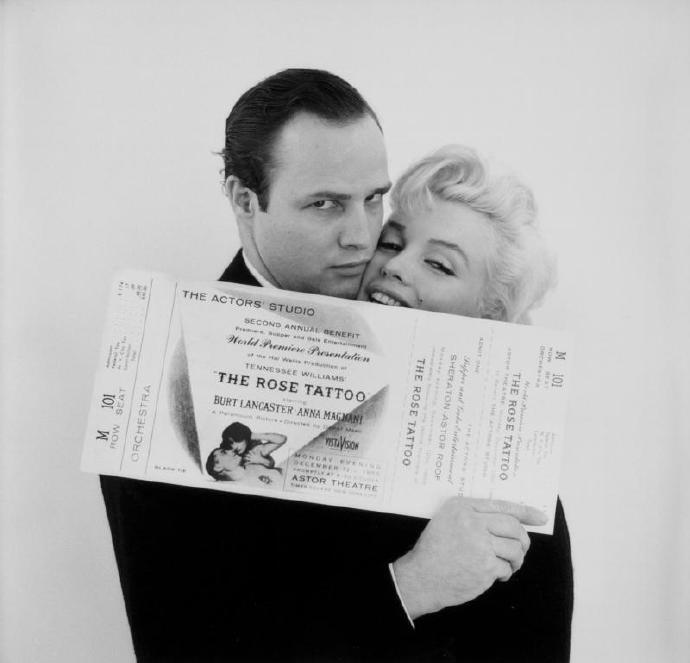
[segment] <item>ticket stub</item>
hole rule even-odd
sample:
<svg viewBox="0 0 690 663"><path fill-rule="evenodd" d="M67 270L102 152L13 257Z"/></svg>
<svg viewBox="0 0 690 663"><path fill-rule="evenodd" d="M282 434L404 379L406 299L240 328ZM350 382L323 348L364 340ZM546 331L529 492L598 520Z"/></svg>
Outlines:
<svg viewBox="0 0 690 663"><path fill-rule="evenodd" d="M535 506L550 517L546 526L530 529L551 534L556 502L573 350L569 334L541 328L220 282L189 282L158 274L130 271L119 274L113 285L82 458L83 471L430 518L449 496L502 499Z"/></svg>

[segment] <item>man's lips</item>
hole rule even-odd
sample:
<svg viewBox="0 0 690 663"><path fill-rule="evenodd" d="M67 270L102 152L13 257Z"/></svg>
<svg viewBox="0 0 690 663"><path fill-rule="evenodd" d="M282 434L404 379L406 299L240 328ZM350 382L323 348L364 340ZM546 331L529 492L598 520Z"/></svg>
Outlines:
<svg viewBox="0 0 690 663"><path fill-rule="evenodd" d="M331 268L341 273L361 274L366 267L369 261L367 260L363 260L359 261L356 261L335 265Z"/></svg>

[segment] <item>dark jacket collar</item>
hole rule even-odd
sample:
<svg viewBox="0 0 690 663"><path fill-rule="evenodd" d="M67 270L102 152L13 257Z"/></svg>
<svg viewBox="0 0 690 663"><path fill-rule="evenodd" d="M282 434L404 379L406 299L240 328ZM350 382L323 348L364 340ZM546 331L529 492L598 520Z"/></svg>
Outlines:
<svg viewBox="0 0 690 663"><path fill-rule="evenodd" d="M249 271L246 264L241 250L237 252L232 261L220 277L220 281L237 283L245 285L260 286L260 284Z"/></svg>

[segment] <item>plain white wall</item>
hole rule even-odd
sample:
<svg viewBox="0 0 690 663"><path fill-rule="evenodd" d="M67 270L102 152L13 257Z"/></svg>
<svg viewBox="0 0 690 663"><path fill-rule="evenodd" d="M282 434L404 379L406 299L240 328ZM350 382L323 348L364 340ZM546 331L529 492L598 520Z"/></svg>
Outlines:
<svg viewBox="0 0 690 663"><path fill-rule="evenodd" d="M338 72L361 90L383 119L393 177L418 156L446 142L464 142L510 166L534 187L546 233L560 257L560 284L535 322L573 331L577 339L576 382L572 395L561 493L572 532L576 580L573 656L575 663L685 661L689 658L688 493L683 481L689 461L688 392L688 233L684 221L690 147L690 5L686 2L441 2L382 1L122 2L10 0L2 3L2 144L2 391L0 659L10 662L125 662L134 660L97 478L77 471L105 308L104 298L113 269L127 265L206 279L216 279L238 244L233 222L219 186L224 118L241 92L268 74L288 66L314 66Z"/></svg>

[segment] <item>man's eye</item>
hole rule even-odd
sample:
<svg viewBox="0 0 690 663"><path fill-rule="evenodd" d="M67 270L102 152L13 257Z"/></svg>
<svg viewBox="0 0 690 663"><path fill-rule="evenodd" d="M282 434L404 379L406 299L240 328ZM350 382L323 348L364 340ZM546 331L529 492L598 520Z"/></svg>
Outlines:
<svg viewBox="0 0 690 663"><path fill-rule="evenodd" d="M381 193L376 193L369 196L365 199L367 203L371 203L376 204L382 202L383 198L383 194Z"/></svg>
<svg viewBox="0 0 690 663"><path fill-rule="evenodd" d="M426 262L434 269L438 271L447 275L453 275L456 273L452 269L440 262L435 260L427 260Z"/></svg>
<svg viewBox="0 0 690 663"><path fill-rule="evenodd" d="M331 200L319 200L312 203L312 207L322 210L334 209L339 204L335 201Z"/></svg>

